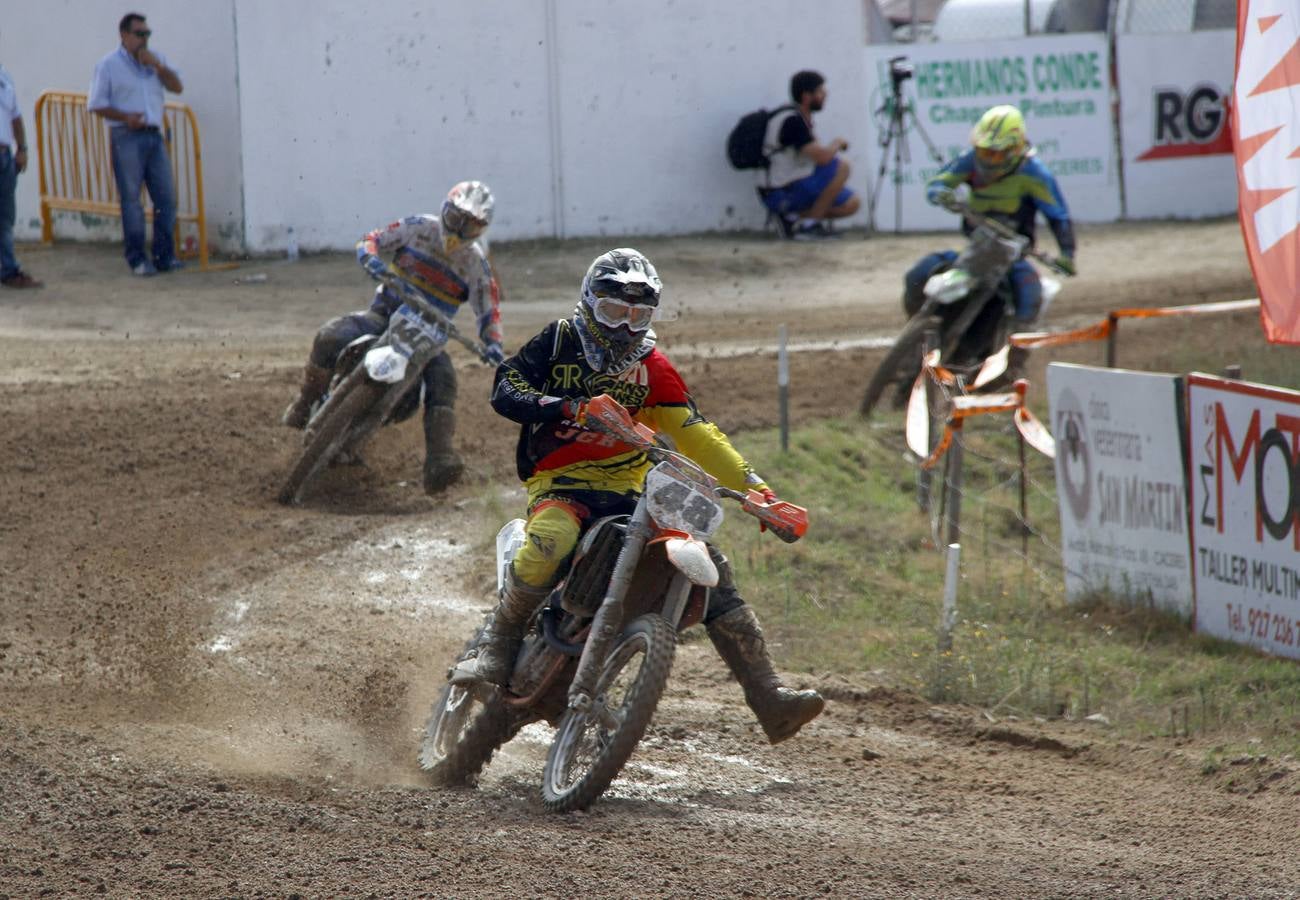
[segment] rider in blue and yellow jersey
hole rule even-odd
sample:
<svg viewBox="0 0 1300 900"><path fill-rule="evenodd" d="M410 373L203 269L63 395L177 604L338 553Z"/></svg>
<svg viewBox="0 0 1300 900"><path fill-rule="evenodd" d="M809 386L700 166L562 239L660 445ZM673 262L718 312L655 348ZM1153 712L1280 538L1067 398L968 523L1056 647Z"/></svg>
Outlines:
<svg viewBox="0 0 1300 900"><path fill-rule="evenodd" d="M619 248L600 255L588 269L573 316L552 322L497 369L491 403L497 412L521 425L517 454L518 473L529 494L526 540L512 563L476 667L484 681L506 683L531 614L559 581L583 530L599 517L632 512L651 464L644 453L584 426L587 399L608 393L636 419L661 432L729 489L762 491L769 501L776 497L715 425L701 415L681 376L658 347L650 325L658 307L662 285L653 264L635 249ZM743 688L746 699L772 744L790 737L821 712L825 701L814 691L794 691L784 687L774 671L757 618L737 592L727 557L709 546L720 575L703 620L711 640Z"/></svg>
<svg viewBox="0 0 1300 900"><path fill-rule="evenodd" d="M1023 116L1014 106L1002 105L987 110L971 132L972 147L943 168L927 185L927 201L951 209L957 201L955 188L967 184L970 192L966 202L970 209L1005 222L1034 243L1036 214L1041 212L1047 220L1059 247L1058 265L1068 274L1074 274L1075 239L1068 208L1055 178L1037 156L1027 137ZM1022 258L1015 263L1010 273L1015 295L1015 330L1023 330L1036 320L1042 303L1042 288L1037 272L1028 260ZM953 263L958 255L955 251L943 251L925 257L905 275L905 304L911 312L920 305L921 293L930 274L941 265ZM963 220L963 232L969 234L974 226Z"/></svg>

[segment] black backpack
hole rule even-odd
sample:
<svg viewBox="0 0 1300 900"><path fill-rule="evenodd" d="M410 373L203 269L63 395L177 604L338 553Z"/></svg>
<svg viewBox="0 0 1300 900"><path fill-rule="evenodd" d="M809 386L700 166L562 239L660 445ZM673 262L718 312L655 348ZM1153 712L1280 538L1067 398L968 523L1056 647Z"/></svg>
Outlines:
<svg viewBox="0 0 1300 900"><path fill-rule="evenodd" d="M772 116L796 108L790 105L786 105L773 110L761 109L747 114L740 119L728 136L726 149L728 159L733 167L739 170L761 168L766 169L769 165L769 160L763 151L767 127Z"/></svg>

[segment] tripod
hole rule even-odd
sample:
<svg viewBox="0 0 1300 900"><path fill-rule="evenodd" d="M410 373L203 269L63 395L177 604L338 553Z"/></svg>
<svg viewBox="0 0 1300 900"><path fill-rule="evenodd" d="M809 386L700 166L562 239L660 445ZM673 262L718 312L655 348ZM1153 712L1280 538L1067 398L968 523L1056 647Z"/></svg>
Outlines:
<svg viewBox="0 0 1300 900"><path fill-rule="evenodd" d="M909 127L921 135L930 155L939 166L943 166L945 161L917 118L914 105L904 98L901 83L912 76L911 66L901 62L902 56L890 60L891 94L874 113L878 122L887 121L879 141L881 149L881 161L874 184L869 192L868 212L869 230L876 231L876 209L884 177L890 161L889 150L893 147L893 173L895 212L895 234L900 230L901 222L903 163L911 163L911 154L906 134Z"/></svg>

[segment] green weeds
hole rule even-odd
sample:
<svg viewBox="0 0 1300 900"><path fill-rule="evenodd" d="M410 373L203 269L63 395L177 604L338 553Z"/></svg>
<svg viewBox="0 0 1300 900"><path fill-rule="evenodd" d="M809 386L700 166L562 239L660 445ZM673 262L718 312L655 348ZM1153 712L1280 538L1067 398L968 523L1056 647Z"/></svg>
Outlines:
<svg viewBox="0 0 1300 900"><path fill-rule="evenodd" d="M753 519L732 511L716 541L733 559L742 593L757 608L783 667L802 671L861 673L919 692L934 701L974 704L994 714L1099 720L1130 736L1217 736L1226 741L1259 741L1276 753L1300 751L1300 665L1195 634L1180 617L1100 595L1081 603L1065 603L1058 543L1059 532L1051 462L1028 452L1028 536L1021 532L1017 440L997 424L968 427L958 616L948 651L939 651L938 639L945 565L927 517L916 504L915 468L904 459L900 420L887 415L877 422L829 421L793 433L789 454L781 454L776 432L747 432L739 440L745 454L785 498L809 508L811 525L807 538L791 546L759 533Z"/></svg>

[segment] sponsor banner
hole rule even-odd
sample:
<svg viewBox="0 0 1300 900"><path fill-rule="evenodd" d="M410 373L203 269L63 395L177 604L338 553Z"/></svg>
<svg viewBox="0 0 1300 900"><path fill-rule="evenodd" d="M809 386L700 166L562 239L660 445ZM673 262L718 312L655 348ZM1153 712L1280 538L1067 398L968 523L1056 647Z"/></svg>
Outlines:
<svg viewBox="0 0 1300 900"><path fill-rule="evenodd" d="M1236 185L1228 107L1233 78L1234 31L1222 30L1175 34L1121 34L1117 40L1121 122L1127 214L1133 218L1225 215L1236 211Z"/></svg>
<svg viewBox="0 0 1300 900"><path fill-rule="evenodd" d="M1191 526L1196 593L1195 629L1283 656L1300 658L1300 393L1192 374L1187 387Z"/></svg>
<svg viewBox="0 0 1300 900"><path fill-rule="evenodd" d="M970 130L989 106L1011 103L1024 113L1029 137L1041 159L1056 176L1074 219L1086 221L1111 221L1119 216L1119 181L1110 108L1106 39L1101 34L1072 34L971 43L942 43L919 45L880 45L865 47L867 88L870 101L872 146L868 148L869 189L877 190L874 226L880 230L937 230L958 227L955 215L926 203L924 185L940 168L927 145L926 137L946 163L969 147ZM891 130L893 97L890 59L904 50L913 74L900 82L903 100L901 151L898 136L883 146ZM896 180L900 196L896 209Z"/></svg>
<svg viewBox="0 0 1300 900"><path fill-rule="evenodd" d="M1182 451L1177 376L1051 363L1047 372L1051 430L1056 440L1056 472L1066 593L1071 601L1102 590L1140 604L1150 604L1190 617L1192 612L1192 584L1187 517L1187 498Z"/></svg>
<svg viewBox="0 0 1300 900"><path fill-rule="evenodd" d="M1237 59L1233 123L1239 199L1239 217L1252 270L1260 291L1262 325L1269 342L1300 344L1300 241L1300 63L1300 12L1294 0L1238 0Z"/></svg>

